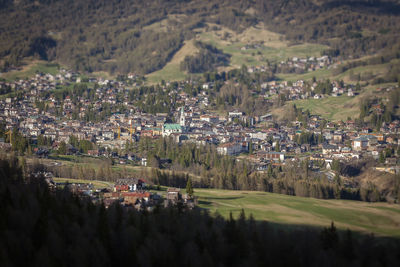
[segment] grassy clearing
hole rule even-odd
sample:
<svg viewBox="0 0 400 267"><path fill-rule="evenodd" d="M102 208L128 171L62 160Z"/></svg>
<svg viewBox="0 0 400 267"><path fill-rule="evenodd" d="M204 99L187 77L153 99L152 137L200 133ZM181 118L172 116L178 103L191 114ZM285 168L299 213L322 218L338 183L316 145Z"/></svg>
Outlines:
<svg viewBox="0 0 400 267"><path fill-rule="evenodd" d="M311 114L318 114L327 119L332 120L346 120L348 116L355 118L359 113L359 109L358 98L350 97L343 95L338 97L327 97L323 99L311 99L294 101L294 102L290 104L296 104L296 106L304 110L310 110Z"/></svg>
<svg viewBox="0 0 400 267"><path fill-rule="evenodd" d="M53 180L57 183L67 183L65 182L72 183L80 183L87 184L92 183L95 188L111 188L113 187L113 183L103 181L93 180L78 179L64 178L53 178Z"/></svg>
<svg viewBox="0 0 400 267"><path fill-rule="evenodd" d="M314 71L305 73L303 74L277 74L278 79L288 81L292 81L292 82L300 80L306 80L304 81L310 80L314 77L318 80L324 80L330 78L332 78L332 75L331 70L325 69L321 69Z"/></svg>
<svg viewBox="0 0 400 267"><path fill-rule="evenodd" d="M98 72L94 72L89 76L94 77L108 79L108 80L115 79L116 77L105 71L96 71Z"/></svg>
<svg viewBox="0 0 400 267"><path fill-rule="evenodd" d="M225 218L229 217L231 211L236 218L243 208L247 215L252 214L256 220L265 220L278 223L287 224L321 226L328 226L333 220L339 229L349 229L362 232L373 233L379 235L400 237L400 206L384 203L371 203L355 201L339 200L322 200L318 199L297 197L262 192L221 190L209 189L195 189L195 195L199 197L199 207L208 209L212 212L217 212Z"/></svg>
<svg viewBox="0 0 400 267"><path fill-rule="evenodd" d="M272 110L272 114L276 116L278 119L282 119L287 110L291 105L295 104L297 108L302 108L304 111L309 110L311 114L319 115L324 118L330 120L334 121L345 120L349 117L354 119L359 116L359 102L362 97L361 96L355 97L349 97L344 95L337 97L328 97L321 99L310 99L291 101L289 102L283 107Z"/></svg>
<svg viewBox="0 0 400 267"><path fill-rule="evenodd" d="M186 79L184 78L188 75L180 69L180 64L184 59L188 55L192 55L198 52L198 50L194 44L194 40L190 40L185 42L181 49L174 55L170 62L168 62L166 66L162 69L155 72L151 73L146 76L148 82L152 84L161 82L162 80L169 81L176 81Z"/></svg>
<svg viewBox="0 0 400 267"><path fill-rule="evenodd" d="M278 119L282 119L289 105L295 104L297 108L302 108L304 111L309 110L311 114L316 114L321 116L326 119L336 121L345 120L349 117L353 119L359 117L360 107L360 101L365 98L369 98L373 96L383 97L384 94L377 95L376 89L379 88L393 86L397 83L385 83L383 84L369 85L363 88L359 95L352 97L348 97L347 95L343 95L338 97L334 97L330 96L322 99L310 99L291 101L287 103L284 107L274 109L272 112Z"/></svg>
<svg viewBox="0 0 400 267"><path fill-rule="evenodd" d="M265 64L267 60L271 62L281 61L295 56L300 57L320 56L322 50L329 48L323 45L305 43L307 44L291 45L285 41L282 35L269 31L265 27L262 22L254 27L250 27L243 32L238 34L226 28L218 26L221 29L214 31L200 33L196 39L213 45L227 53L232 55L230 67L239 67L245 64L248 66L253 66ZM248 44L254 44L257 43L263 43L262 47L243 50L241 48Z"/></svg>
<svg viewBox="0 0 400 267"><path fill-rule="evenodd" d="M327 79L336 80L342 80L347 83L351 83L355 84L357 81L350 79L351 75L356 75L360 74L361 78L365 81L371 81L377 77L381 77L384 76L391 64L395 63L399 60L395 59L389 63L372 65L362 66L350 69L342 73L335 75L333 69L322 69L302 74L278 74L277 77L282 80L292 81L303 80L310 80L314 77L318 80L323 80ZM367 59L369 57L365 57L360 60ZM351 61L349 61L342 63L343 65ZM368 77L364 77L366 73L368 73Z"/></svg>
<svg viewBox="0 0 400 267"><path fill-rule="evenodd" d="M25 79L34 76L37 72L48 73L52 74L53 75L57 74L59 70L59 65L54 63L51 63L43 61L38 61L36 60L31 62L26 65L20 70L11 71L6 73L1 74L0 78L3 78L9 81L13 81L19 79Z"/></svg>
<svg viewBox="0 0 400 267"><path fill-rule="evenodd" d="M268 31L262 23L250 28L239 34L219 25L210 24L209 27L217 27L217 30L207 31L204 29L199 29L195 39L212 45L220 49L225 53L232 55L230 66L220 68L219 71L226 71L235 68L239 68L244 64L248 66L256 66L266 64L267 60L273 62L284 60L295 56L299 57L320 56L322 50L328 47L316 44L303 44L290 46L284 39L282 35ZM180 70L180 64L186 55L193 55L199 51L193 44L194 40L190 40L185 42L184 46L179 50L165 67L158 71L151 73L146 76L150 84L158 83L162 80L171 81L182 80L188 75ZM243 50L241 48L248 44L260 43L264 43L260 48ZM157 26L161 29L168 23L164 20L151 25L152 29Z"/></svg>

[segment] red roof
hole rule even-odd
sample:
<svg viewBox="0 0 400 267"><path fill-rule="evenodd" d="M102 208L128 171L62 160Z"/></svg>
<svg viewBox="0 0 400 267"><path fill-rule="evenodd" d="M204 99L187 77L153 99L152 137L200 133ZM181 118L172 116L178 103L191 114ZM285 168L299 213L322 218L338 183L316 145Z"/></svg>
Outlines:
<svg viewBox="0 0 400 267"><path fill-rule="evenodd" d="M124 197L131 197L146 198L150 197L150 192L145 192L141 193L137 192L124 192L120 194Z"/></svg>

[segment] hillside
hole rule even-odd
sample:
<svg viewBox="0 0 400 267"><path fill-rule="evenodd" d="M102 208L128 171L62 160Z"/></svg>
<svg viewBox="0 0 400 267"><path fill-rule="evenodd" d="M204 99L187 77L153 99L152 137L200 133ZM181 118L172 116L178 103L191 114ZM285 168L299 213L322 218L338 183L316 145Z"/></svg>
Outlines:
<svg viewBox="0 0 400 267"><path fill-rule="evenodd" d="M346 59L375 54L392 49L395 44L399 42L399 2L394 0L360 1L305 0L301 1L265 1L259 0L251 2L215 0L211 1L126 1L94 1L72 0L67 2L58 0L50 1L46 0L34 1L27 0L17 1L3 0L0 6L0 62L3 71L19 66L25 57L31 57L58 62L78 71L106 71L110 73L125 73L132 72L147 74L161 69L174 60L174 55L194 38L206 41L227 53L232 55L232 66L239 66L243 63L253 65L265 60L275 60L286 57L317 54L323 52ZM261 49L249 50L242 54L239 49L245 45L253 45L264 41Z"/></svg>
<svg viewBox="0 0 400 267"><path fill-rule="evenodd" d="M355 201L341 200L324 200L291 196L261 192L220 190L210 189L195 189L195 195L199 197L199 201L200 207L208 209L213 212L217 212L228 219L230 212L237 217L243 208L247 214L252 214L256 220L265 220L271 222L295 225L303 225L323 226L329 224L332 220L337 225L339 229L349 229L366 233L372 232L379 235L392 236L400 237L400 210L399 206L385 203L371 203Z"/></svg>
<svg viewBox="0 0 400 267"><path fill-rule="evenodd" d="M265 221L290 226L299 226L304 227L308 226L321 227L328 225L333 221L339 230L344 230L349 229L353 231L365 233L373 233L380 236L385 236L400 237L400 208L398 205L385 203L371 203L358 201L344 200L326 200L300 197L256 191L241 191L210 189L204 189L194 188L195 194L198 199L200 208L208 210L212 214L218 214L228 219L231 212L234 218L237 218L244 209L245 214L252 215L256 221ZM54 178L55 182L84 183L92 183L95 187L100 188L109 187L114 184L102 181L59 178ZM153 190L151 191L161 195L165 195L165 191ZM161 188L166 191L166 186ZM375 177L382 176L381 174Z"/></svg>
<svg viewBox="0 0 400 267"><path fill-rule="evenodd" d="M0 260L4 266L131 266L169 266L173 265L186 266L248 266L252 265L295 266L322 266L329 262L334 266L375 266L379 265L398 266L399 258L397 254L400 244L397 238L384 238L338 230L333 224L322 229L309 227L307 229L282 225L274 225L258 221L243 212L238 218L225 219L219 216L215 217L200 209L188 210L182 207L156 208L152 211L122 208L118 203L106 209L100 204L94 204L84 197L80 198L73 194L65 188L61 190L49 190L46 183L37 178L23 179L22 170L17 167L18 162L7 162L0 159L0 196L2 200L0 222Z"/></svg>

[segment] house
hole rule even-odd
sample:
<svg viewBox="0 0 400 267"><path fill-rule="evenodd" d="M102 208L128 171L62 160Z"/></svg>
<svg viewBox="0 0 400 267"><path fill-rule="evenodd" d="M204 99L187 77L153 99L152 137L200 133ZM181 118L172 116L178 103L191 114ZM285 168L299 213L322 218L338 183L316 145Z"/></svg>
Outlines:
<svg viewBox="0 0 400 267"><path fill-rule="evenodd" d="M135 178L125 178L123 179L118 179L115 184L114 187L114 192L126 192L131 191L129 192L141 190L144 188L144 184L145 185L143 180Z"/></svg>
<svg viewBox="0 0 400 267"><path fill-rule="evenodd" d="M343 140L343 135L340 133L334 133L333 136L333 141L337 143L341 143Z"/></svg>
<svg viewBox="0 0 400 267"><path fill-rule="evenodd" d="M213 87L213 83L204 83L202 86L203 89L207 90Z"/></svg>
<svg viewBox="0 0 400 267"><path fill-rule="evenodd" d="M234 155L238 154L242 152L242 145L238 143L226 143L218 146L217 149L218 153L224 155Z"/></svg>
<svg viewBox="0 0 400 267"><path fill-rule="evenodd" d="M358 151L367 149L368 147L376 144L377 143L377 139L375 136L369 135L363 135L357 138L352 142L352 149Z"/></svg>
<svg viewBox="0 0 400 267"><path fill-rule="evenodd" d="M123 192L122 191L121 196L123 199L122 205L135 205L139 204L139 208L141 203L147 203L150 199L151 196L150 192Z"/></svg>
<svg viewBox="0 0 400 267"><path fill-rule="evenodd" d="M328 144L324 143L323 145L322 143L322 152L324 155L333 153L334 152L338 150L338 147L335 145Z"/></svg>
<svg viewBox="0 0 400 267"><path fill-rule="evenodd" d="M277 161L284 161L285 159L285 153L281 152L272 152L274 151L267 152L263 151L259 151L257 154L257 157L262 161L270 160Z"/></svg>
<svg viewBox="0 0 400 267"><path fill-rule="evenodd" d="M233 111L228 113L229 121L232 121L234 117L235 118L240 118L244 115L243 112L237 111Z"/></svg>
<svg viewBox="0 0 400 267"><path fill-rule="evenodd" d="M98 150L88 150L87 154L93 156L99 156L100 155Z"/></svg>
<svg viewBox="0 0 400 267"><path fill-rule="evenodd" d="M277 161L284 161L285 157L285 154L282 152L268 152L266 155L266 159Z"/></svg>
<svg viewBox="0 0 400 267"><path fill-rule="evenodd" d="M320 99L321 97L321 95L317 94L315 94L314 97L314 99Z"/></svg>
<svg viewBox="0 0 400 267"><path fill-rule="evenodd" d="M167 191L166 199L164 203L164 207L165 205L166 207L172 204L173 205L177 204L180 201L182 201L182 196L180 192L180 189L176 188L168 188Z"/></svg>

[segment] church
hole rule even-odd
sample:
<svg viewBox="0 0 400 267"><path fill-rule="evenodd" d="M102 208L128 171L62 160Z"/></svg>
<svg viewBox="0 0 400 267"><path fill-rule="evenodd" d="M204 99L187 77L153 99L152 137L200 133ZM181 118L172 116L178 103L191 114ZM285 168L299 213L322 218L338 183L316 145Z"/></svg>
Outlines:
<svg viewBox="0 0 400 267"><path fill-rule="evenodd" d="M172 134L178 133L179 134L186 132L186 122L184 110L184 107L182 107L179 121L180 122L179 124L175 123L165 123L162 128L162 137L169 136Z"/></svg>

